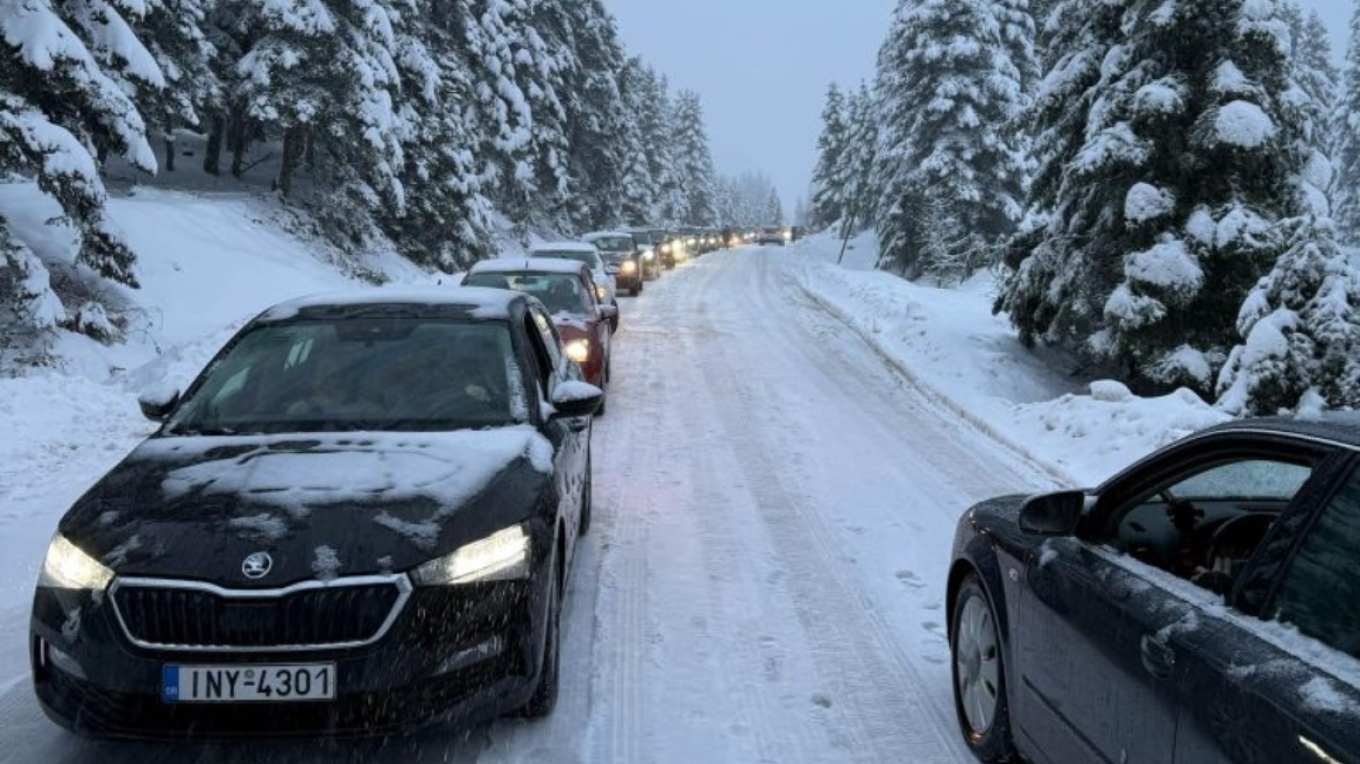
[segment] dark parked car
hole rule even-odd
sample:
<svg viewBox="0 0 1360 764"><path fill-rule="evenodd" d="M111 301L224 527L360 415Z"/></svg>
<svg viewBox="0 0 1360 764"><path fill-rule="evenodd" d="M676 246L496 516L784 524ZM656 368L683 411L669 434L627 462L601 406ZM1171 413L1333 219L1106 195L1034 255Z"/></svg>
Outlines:
<svg viewBox="0 0 1360 764"><path fill-rule="evenodd" d="M1256 419L1210 428L1158 451L1092 490L997 498L971 507L959 521L946 597L957 715L966 742L983 761L1004 761L1017 751L1032 762L1360 762L1360 467L1360 414L1332 414L1316 420Z"/></svg>
<svg viewBox="0 0 1360 764"><path fill-rule="evenodd" d="M168 391L142 396L143 412L163 425L87 492L61 520L44 562L32 609L30 657L37 699L51 719L82 734L124 737L216 737L370 734L446 720L469 721L505 712L550 713L558 693L560 613L577 538L590 525L590 419L601 397L566 360L548 315L536 300L505 290L379 289L299 300L270 309L246 324L181 396Z"/></svg>
<svg viewBox="0 0 1360 764"><path fill-rule="evenodd" d="M630 296L638 296L644 290L643 258L636 242L631 234L623 232L594 232L583 235L582 240L596 246L605 262L606 272L615 278L617 290L628 292Z"/></svg>
<svg viewBox="0 0 1360 764"><path fill-rule="evenodd" d="M532 295L540 300L547 309L562 339L563 353L581 368L585 381L607 392L611 370L613 321L618 315L618 308L599 302L589 266L578 261L552 258L503 258L479 261L464 276L463 286L511 289ZM597 414L604 415L606 404L602 398Z"/></svg>

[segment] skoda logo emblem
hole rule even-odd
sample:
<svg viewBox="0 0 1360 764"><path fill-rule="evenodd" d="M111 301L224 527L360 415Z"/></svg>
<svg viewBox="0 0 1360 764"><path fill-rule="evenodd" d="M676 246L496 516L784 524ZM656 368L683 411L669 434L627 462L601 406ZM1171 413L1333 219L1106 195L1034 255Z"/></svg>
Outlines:
<svg viewBox="0 0 1360 764"><path fill-rule="evenodd" d="M246 578L253 580L257 580L262 578L268 574L272 568L273 562L272 558L267 552L256 552L246 557L242 564L242 571Z"/></svg>

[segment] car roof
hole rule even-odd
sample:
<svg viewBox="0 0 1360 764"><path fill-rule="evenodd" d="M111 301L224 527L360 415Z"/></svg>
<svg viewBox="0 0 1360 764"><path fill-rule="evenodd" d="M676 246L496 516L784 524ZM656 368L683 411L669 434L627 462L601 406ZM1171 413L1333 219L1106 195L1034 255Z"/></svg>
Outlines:
<svg viewBox="0 0 1360 764"><path fill-rule="evenodd" d="M508 318L512 313L513 304L524 299L524 294L500 289L456 286L450 287L380 286L321 293L302 297L280 303L267 309L254 319L263 322L283 321L310 314L319 317L326 317L360 308L382 306L404 306L412 309L412 313L420 313L422 308L437 309L428 312L464 314L471 318Z"/></svg>
<svg viewBox="0 0 1360 764"><path fill-rule="evenodd" d="M608 237L631 237L633 233L629 231L609 230L607 231L599 231L588 233L582 236L582 240L589 241L599 238Z"/></svg>
<svg viewBox="0 0 1360 764"><path fill-rule="evenodd" d="M531 272L577 274L590 266L579 261L559 258L499 258L480 261L470 269L469 273L493 272L497 273L516 272Z"/></svg>
<svg viewBox="0 0 1360 764"><path fill-rule="evenodd" d="M589 253L597 253L598 249L592 243L581 241L558 241L542 243L531 247L531 252L556 251L578 252Z"/></svg>
<svg viewBox="0 0 1360 764"><path fill-rule="evenodd" d="M1195 434L1200 435L1219 432L1267 432L1315 440L1323 440L1360 451L1360 412L1350 411L1346 412L1328 412L1313 416L1279 416L1251 418L1226 422Z"/></svg>

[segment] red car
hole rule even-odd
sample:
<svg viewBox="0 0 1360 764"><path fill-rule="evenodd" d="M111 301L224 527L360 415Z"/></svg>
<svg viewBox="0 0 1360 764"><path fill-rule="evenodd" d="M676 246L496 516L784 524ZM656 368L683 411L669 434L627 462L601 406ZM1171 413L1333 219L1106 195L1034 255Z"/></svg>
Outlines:
<svg viewBox="0 0 1360 764"><path fill-rule="evenodd" d="M478 262L466 274L462 283L467 286L489 287L515 290L537 297L551 313L565 356L579 366L586 381L606 391L610 375L612 320L617 317L617 307L599 302L590 267L578 261L546 258L502 258ZM595 414L602 415L606 407L602 403ZM551 332L553 327L539 327L546 332Z"/></svg>

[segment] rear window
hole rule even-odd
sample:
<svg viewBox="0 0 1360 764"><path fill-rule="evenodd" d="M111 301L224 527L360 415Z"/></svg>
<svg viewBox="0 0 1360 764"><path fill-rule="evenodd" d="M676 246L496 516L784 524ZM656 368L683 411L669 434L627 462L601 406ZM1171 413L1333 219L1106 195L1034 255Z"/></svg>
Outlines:
<svg viewBox="0 0 1360 764"><path fill-rule="evenodd" d="M590 265L594 265L596 256L592 253L573 250L536 250L531 253L533 257L539 258L562 259L572 260Z"/></svg>
<svg viewBox="0 0 1360 764"><path fill-rule="evenodd" d="M510 273L483 272L469 275L463 283L468 286L510 289L534 296L540 300L550 313L587 314L590 308L589 296L582 287L580 279L575 274L514 272Z"/></svg>

